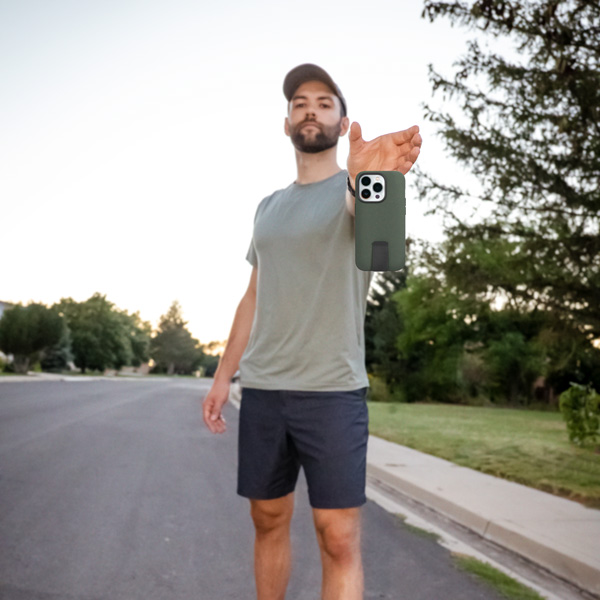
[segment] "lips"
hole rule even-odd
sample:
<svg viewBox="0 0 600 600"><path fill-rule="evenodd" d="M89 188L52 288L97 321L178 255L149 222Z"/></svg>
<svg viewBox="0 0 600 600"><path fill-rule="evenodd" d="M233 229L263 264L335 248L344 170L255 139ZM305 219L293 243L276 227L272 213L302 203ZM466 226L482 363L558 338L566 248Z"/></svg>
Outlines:
<svg viewBox="0 0 600 600"><path fill-rule="evenodd" d="M311 126L316 128L319 129L319 126L315 123L309 122L311 123L306 123L301 126L301 128L308 127L306 126Z"/></svg>

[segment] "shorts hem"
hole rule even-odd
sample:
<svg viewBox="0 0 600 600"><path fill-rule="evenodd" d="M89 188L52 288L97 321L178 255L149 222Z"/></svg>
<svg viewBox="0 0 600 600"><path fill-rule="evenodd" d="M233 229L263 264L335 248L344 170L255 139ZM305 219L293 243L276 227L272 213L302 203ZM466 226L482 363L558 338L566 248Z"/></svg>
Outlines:
<svg viewBox="0 0 600 600"><path fill-rule="evenodd" d="M311 508L320 509L338 509L357 508L362 506L367 503L367 498L363 496L363 500L352 502L353 501L339 502L313 502L309 497L309 501Z"/></svg>
<svg viewBox="0 0 600 600"><path fill-rule="evenodd" d="M272 500L284 497L291 493L295 491L295 487L282 492L260 493L243 491L238 488L237 493L239 496L254 500Z"/></svg>

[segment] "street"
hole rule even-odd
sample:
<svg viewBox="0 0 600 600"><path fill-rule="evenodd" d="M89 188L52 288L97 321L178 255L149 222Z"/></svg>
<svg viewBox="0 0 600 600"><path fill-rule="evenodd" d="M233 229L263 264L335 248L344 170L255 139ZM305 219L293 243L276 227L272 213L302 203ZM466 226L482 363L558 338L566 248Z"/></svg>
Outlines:
<svg viewBox="0 0 600 600"><path fill-rule="evenodd" d="M0 600L213 600L254 598L253 565L253 531L247 500L236 495L237 435L237 409L226 405L228 431L222 436L212 435L202 423L201 402L212 381L181 378L168 380L136 380L0 382ZM363 509L363 551L367 599L422 600L499 600L500 596L470 575L457 570L448 551L432 539L411 531L397 518L369 500ZM301 475L292 527L294 565L287 600L319 600L321 568L305 483Z"/></svg>

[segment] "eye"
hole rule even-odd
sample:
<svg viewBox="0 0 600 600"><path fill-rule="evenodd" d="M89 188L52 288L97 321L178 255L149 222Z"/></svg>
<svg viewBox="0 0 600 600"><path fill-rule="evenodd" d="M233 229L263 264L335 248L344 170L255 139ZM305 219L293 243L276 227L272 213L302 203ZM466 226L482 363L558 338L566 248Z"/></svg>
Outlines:
<svg viewBox="0 0 600 600"><path fill-rule="evenodd" d="M329 104L323 103L322 102L321 107L327 108L331 108L331 105Z"/></svg>

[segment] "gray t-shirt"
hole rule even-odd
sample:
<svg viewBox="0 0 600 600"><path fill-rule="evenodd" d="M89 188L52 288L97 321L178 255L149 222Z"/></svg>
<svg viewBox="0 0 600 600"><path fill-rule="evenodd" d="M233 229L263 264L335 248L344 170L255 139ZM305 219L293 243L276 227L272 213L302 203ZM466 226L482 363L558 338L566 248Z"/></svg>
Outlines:
<svg viewBox="0 0 600 600"><path fill-rule="evenodd" d="M355 264L354 235L354 219L346 207L345 197L347 172L343 170L322 181L301 185L293 183L263 199L257 208L252 239L246 258L254 266L258 266L256 310L248 344L240 360L240 381L242 386L263 389L318 391L353 390L369 385L365 365L364 321L367 295L373 273L359 270Z"/></svg>

